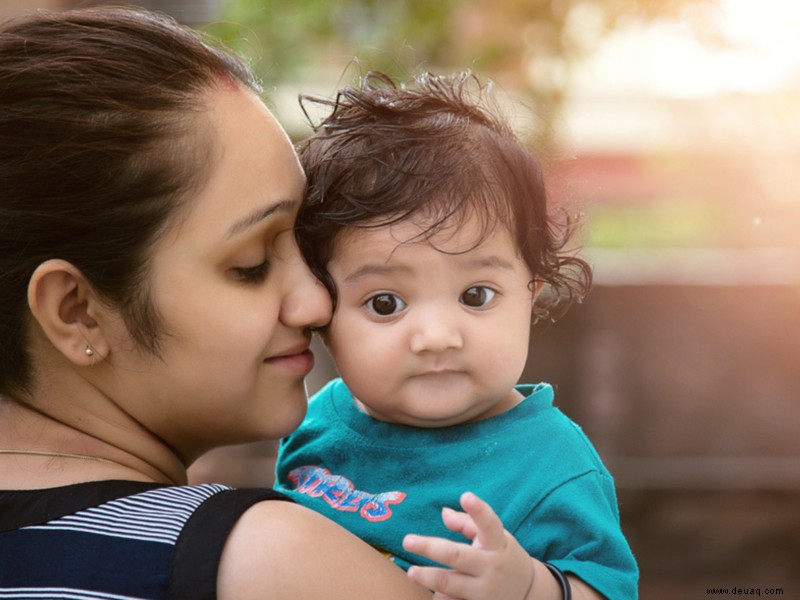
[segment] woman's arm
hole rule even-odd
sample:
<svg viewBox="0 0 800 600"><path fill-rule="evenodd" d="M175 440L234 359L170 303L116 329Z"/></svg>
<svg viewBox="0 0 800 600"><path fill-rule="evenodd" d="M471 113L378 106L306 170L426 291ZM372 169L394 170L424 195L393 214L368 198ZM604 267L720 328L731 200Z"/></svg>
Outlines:
<svg viewBox="0 0 800 600"><path fill-rule="evenodd" d="M366 597L379 597L385 600L431 600L431 593L409 580L403 571L374 549L328 519L298 504L272 501L258 503L244 513L230 534L221 559L217 589L220 599L249 600L278 600L289 598L296 600L341 600Z"/></svg>

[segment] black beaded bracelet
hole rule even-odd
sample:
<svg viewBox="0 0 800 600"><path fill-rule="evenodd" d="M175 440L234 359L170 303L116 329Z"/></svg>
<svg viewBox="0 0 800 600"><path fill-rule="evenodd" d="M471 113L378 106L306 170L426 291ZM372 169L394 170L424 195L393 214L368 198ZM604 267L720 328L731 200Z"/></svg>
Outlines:
<svg viewBox="0 0 800 600"><path fill-rule="evenodd" d="M563 600L571 600L571 587L569 581L563 572L555 566L548 563L543 563L550 571L558 582L562 590L563 596Z"/></svg>

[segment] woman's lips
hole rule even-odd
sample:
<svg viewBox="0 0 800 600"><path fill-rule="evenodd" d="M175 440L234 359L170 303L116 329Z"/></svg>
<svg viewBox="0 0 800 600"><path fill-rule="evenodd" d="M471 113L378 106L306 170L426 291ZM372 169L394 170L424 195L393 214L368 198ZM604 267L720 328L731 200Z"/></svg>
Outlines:
<svg viewBox="0 0 800 600"><path fill-rule="evenodd" d="M307 375L313 369L314 363L314 354L307 348L301 351L282 354L266 359L264 362L269 365L289 370L302 375Z"/></svg>

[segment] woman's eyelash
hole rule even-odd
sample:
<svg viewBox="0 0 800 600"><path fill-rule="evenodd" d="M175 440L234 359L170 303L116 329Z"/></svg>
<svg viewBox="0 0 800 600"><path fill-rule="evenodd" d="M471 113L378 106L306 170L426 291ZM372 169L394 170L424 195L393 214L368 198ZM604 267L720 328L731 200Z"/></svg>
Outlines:
<svg viewBox="0 0 800 600"><path fill-rule="evenodd" d="M247 283L254 283L262 281L269 272L270 264L270 260L266 260L259 264L249 267L236 267L233 270L237 279Z"/></svg>

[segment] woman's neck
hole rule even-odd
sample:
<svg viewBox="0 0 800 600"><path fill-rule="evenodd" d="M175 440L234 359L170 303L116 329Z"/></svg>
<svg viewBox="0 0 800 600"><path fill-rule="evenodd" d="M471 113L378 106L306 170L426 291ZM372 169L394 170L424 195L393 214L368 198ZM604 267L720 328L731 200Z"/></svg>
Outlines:
<svg viewBox="0 0 800 600"><path fill-rule="evenodd" d="M173 451L147 432L130 424L124 426L110 415L82 409L72 404L67 411L59 411L57 403L34 399L30 405L0 397L0 480L6 489L30 489L109 479L148 481L169 484L182 484L186 482L186 468Z"/></svg>

